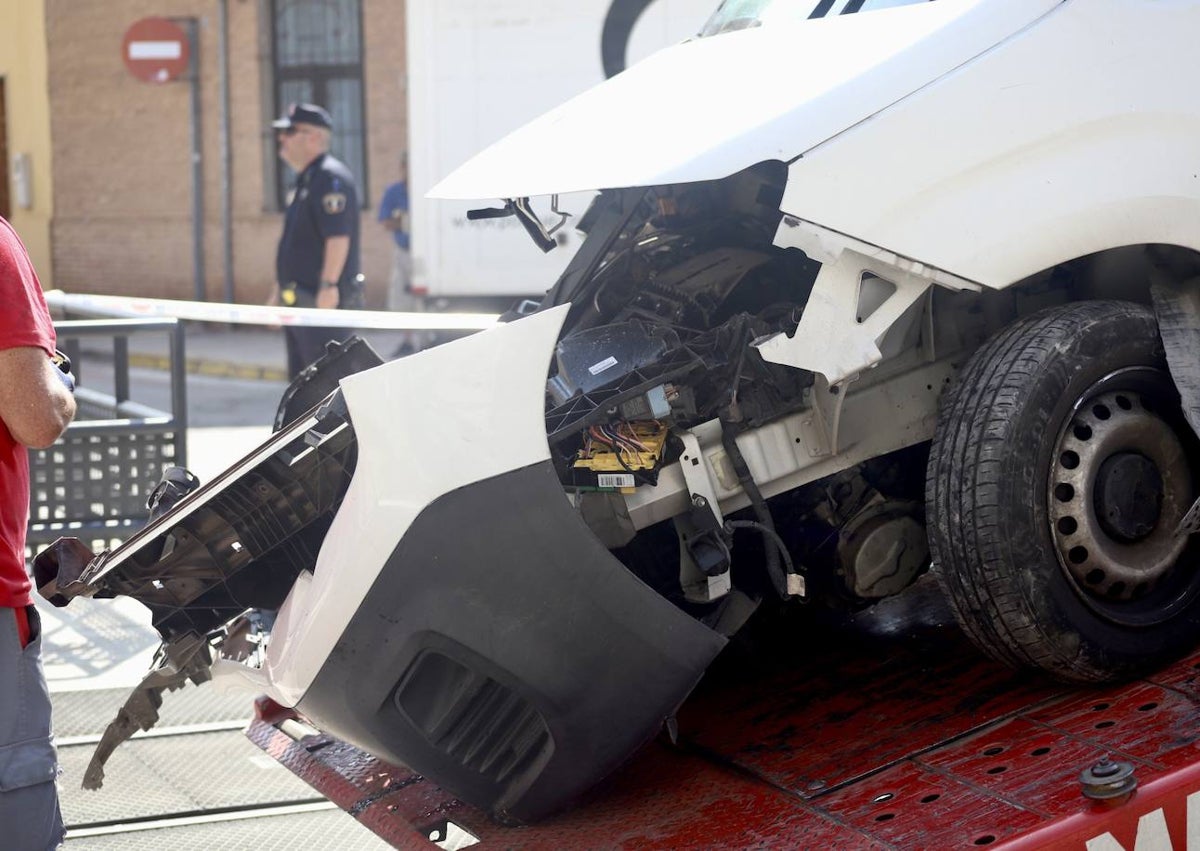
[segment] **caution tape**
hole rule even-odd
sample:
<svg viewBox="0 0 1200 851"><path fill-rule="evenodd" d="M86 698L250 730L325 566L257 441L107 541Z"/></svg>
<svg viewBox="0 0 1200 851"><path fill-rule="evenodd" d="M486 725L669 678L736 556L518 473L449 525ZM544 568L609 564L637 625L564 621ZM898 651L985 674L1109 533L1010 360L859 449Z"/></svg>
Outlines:
<svg viewBox="0 0 1200 851"><path fill-rule="evenodd" d="M498 318L498 314L438 312L403 312L274 307L263 305L244 305L104 295L70 294L60 290L51 290L44 294L49 307L66 311L96 316L174 318L191 321L270 326L308 326L387 330L480 330L493 326Z"/></svg>

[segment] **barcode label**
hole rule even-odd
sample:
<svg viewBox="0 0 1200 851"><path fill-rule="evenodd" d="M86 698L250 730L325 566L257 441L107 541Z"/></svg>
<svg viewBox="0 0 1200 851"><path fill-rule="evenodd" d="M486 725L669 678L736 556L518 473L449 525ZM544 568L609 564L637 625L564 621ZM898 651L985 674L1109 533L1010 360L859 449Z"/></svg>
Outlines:
<svg viewBox="0 0 1200 851"><path fill-rule="evenodd" d="M629 474L598 474L597 478L599 487L604 488L631 488L635 486L635 480L633 476Z"/></svg>
<svg viewBox="0 0 1200 851"><path fill-rule="evenodd" d="M591 375L595 376L617 365L618 361L615 357L611 356L589 367L589 371Z"/></svg>

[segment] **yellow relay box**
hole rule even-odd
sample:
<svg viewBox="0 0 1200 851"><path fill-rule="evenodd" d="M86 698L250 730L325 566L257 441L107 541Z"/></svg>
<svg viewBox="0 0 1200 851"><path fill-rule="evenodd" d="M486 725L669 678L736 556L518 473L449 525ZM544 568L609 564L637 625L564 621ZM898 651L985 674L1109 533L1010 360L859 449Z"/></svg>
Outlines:
<svg viewBox="0 0 1200 851"><path fill-rule="evenodd" d="M571 469L571 485L580 490L617 491L630 494L639 484L655 484L662 461L662 453L668 434L668 428L664 423L652 420L593 426L588 431Z"/></svg>

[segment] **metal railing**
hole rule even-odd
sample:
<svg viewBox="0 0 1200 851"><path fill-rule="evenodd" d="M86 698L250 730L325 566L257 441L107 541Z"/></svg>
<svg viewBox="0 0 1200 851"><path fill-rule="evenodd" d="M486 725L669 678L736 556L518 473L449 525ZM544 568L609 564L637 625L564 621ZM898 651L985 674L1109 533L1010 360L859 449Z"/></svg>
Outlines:
<svg viewBox="0 0 1200 851"><path fill-rule="evenodd" d="M96 550L111 546L141 528L149 517L146 501L166 466L186 466L186 436L187 420L184 327L177 319L99 319L60 321L55 324L59 347L70 356L76 376L77 417L55 444L45 450L30 450L31 506L26 546L32 551L63 536L79 537ZM131 398L129 337L162 333L168 340L170 411L154 409ZM93 360L108 360L108 354L93 344L111 343L112 392L98 390L87 383Z"/></svg>

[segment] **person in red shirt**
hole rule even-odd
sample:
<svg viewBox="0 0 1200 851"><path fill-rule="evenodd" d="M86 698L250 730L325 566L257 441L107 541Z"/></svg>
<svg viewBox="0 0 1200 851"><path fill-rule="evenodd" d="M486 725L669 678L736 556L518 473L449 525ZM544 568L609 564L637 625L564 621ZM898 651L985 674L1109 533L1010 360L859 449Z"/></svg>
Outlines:
<svg viewBox="0 0 1200 851"><path fill-rule="evenodd" d="M3 832L0 847L19 849L53 849L62 843L64 831L57 795L57 757L51 732L50 702L41 661L41 624L31 599L32 585L25 567L24 549L30 497L28 447L43 448L54 443L73 418L75 409L71 378L55 365L55 333L39 282L25 247L7 221L0 217L0 822Z"/></svg>

